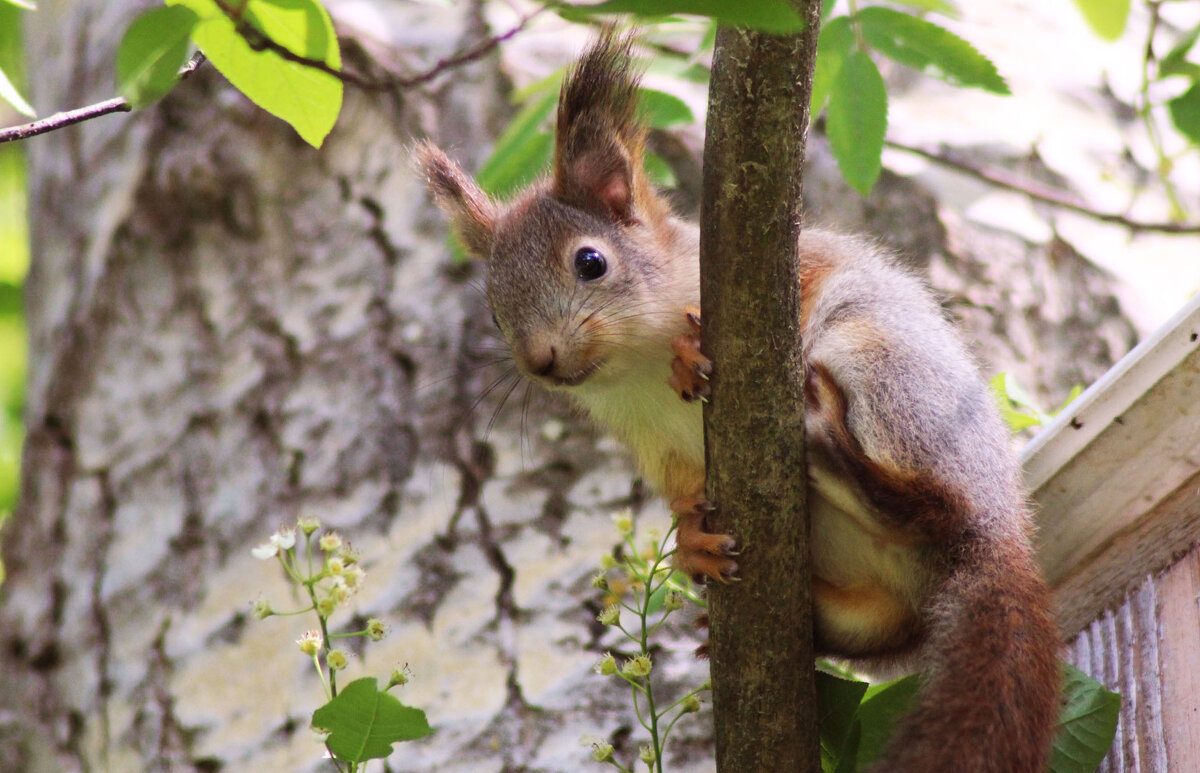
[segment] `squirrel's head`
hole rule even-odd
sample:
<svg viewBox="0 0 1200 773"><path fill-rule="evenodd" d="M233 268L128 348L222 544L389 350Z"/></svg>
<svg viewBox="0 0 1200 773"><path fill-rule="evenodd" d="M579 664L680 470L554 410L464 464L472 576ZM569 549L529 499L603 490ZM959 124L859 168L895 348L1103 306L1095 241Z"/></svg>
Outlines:
<svg viewBox="0 0 1200 773"><path fill-rule="evenodd" d="M488 262L487 296L497 323L521 371L551 387L573 387L618 373L665 339L660 332L679 318L658 310L665 293L674 295L671 265L682 249L667 203L657 195L642 168L646 129L636 121L637 79L630 66L630 40L608 30L567 74L560 96L552 177L535 183L508 203L494 202L475 181L433 144L421 143L416 155L439 207L447 213L468 252Z"/></svg>

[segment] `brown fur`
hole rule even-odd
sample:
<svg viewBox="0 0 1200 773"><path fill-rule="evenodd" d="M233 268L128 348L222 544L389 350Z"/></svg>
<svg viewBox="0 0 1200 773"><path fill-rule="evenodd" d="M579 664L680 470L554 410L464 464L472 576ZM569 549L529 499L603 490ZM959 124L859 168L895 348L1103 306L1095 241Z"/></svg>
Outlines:
<svg viewBox="0 0 1200 773"><path fill-rule="evenodd" d="M867 668L920 667L925 684L874 771L1039 772L1044 765L1057 709L1059 642L1028 539L1029 519L1005 432L982 380L927 290L865 240L808 228L800 238L803 345L817 647ZM637 80L629 61L630 40L607 30L567 76L560 99L553 178L534 184L507 207L495 204L436 147L423 143L416 152L438 203L449 215L470 252L489 261L488 298L518 367L548 388L564 392L629 447L645 476L679 515L677 567L712 578L726 579L735 568L732 537L707 532L701 411L709 364L699 347L698 236L695 227L676 219L642 172L645 132L636 119ZM574 262L584 249L604 256L607 270L599 277L579 275Z"/></svg>

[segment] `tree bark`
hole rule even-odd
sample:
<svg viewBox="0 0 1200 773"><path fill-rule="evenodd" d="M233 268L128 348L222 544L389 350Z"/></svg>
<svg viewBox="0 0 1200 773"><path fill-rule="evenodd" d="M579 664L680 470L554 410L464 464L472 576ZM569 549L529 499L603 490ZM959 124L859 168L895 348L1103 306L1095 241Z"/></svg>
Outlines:
<svg viewBox="0 0 1200 773"><path fill-rule="evenodd" d="M786 38L724 27L718 34L710 89L701 226L701 285L704 349L714 361L711 400L705 411L708 493L717 506L716 529L736 535L741 545L740 582L710 590L712 676L717 764L721 772L820 770L813 657L803 412L803 367L800 342L800 276L797 243L800 228L801 172L821 3L802 3L807 26L802 34Z"/></svg>

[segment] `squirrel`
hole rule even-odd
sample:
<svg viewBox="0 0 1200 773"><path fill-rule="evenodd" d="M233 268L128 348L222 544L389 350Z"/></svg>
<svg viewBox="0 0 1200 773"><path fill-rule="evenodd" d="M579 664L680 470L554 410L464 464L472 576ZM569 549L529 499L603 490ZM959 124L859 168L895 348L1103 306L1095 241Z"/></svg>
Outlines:
<svg viewBox="0 0 1200 773"><path fill-rule="evenodd" d="M1005 426L976 367L929 290L867 239L805 228L800 237L802 331L816 650L870 672L905 667L922 671L921 688L872 771L1034 773L1044 770L1058 712L1060 639L1030 542L1031 520ZM437 146L425 141L416 146L417 164L467 250L488 263L486 298L519 370L531 380L569 397L630 449L644 477L668 501L678 520L676 566L691 575L729 581L737 569L734 537L708 531L701 401L713 366L700 349L698 226L678 218L642 170L647 131L637 117L639 75L631 64L632 37L608 29L569 71L560 90L552 174L504 203L493 200Z"/></svg>

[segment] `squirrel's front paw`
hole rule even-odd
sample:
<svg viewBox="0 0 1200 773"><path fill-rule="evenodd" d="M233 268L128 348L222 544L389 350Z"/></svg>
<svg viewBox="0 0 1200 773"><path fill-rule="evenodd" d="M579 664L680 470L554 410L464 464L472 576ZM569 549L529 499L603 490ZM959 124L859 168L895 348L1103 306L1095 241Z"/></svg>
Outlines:
<svg viewBox="0 0 1200 773"><path fill-rule="evenodd" d="M676 550L673 562L675 568L694 578L703 578L726 582L734 579L738 567L732 556L737 556L735 539L731 535L713 533L705 528L705 516L714 509L712 505L703 495L680 497L671 503L671 509L679 519L676 537Z"/></svg>
<svg viewBox="0 0 1200 773"><path fill-rule="evenodd" d="M689 306L684 309L691 331L672 338L671 347L676 356L672 361L672 374L668 380L669 385L676 391L680 398L688 402L708 397L710 393L708 377L712 372L712 362L700 350L700 308L693 306Z"/></svg>

